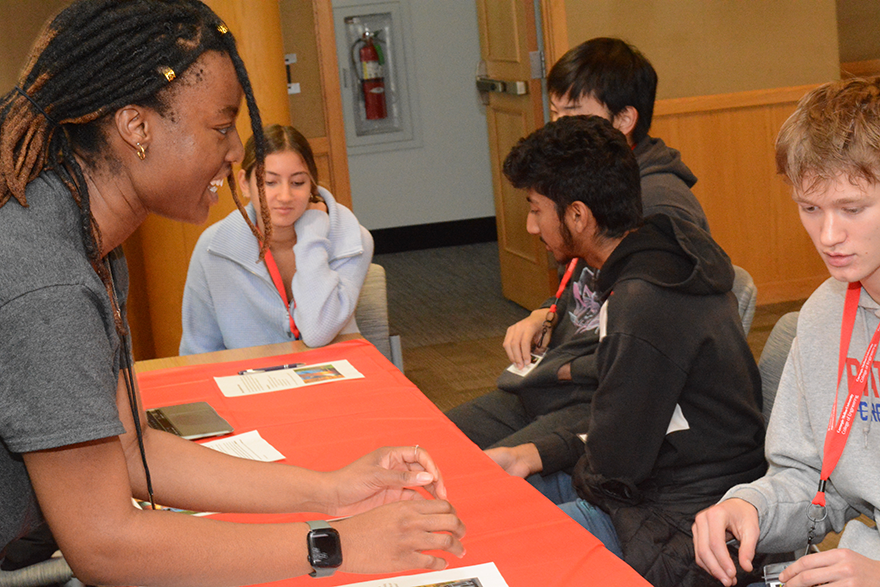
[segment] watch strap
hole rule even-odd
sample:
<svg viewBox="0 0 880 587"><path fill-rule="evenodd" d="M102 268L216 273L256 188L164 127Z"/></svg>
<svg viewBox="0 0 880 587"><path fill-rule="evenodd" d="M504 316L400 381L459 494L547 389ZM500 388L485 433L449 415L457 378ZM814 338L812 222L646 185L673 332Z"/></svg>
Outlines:
<svg viewBox="0 0 880 587"><path fill-rule="evenodd" d="M313 520L305 522L310 526L310 530L325 529L329 529L333 527L326 521L324 520Z"/></svg>

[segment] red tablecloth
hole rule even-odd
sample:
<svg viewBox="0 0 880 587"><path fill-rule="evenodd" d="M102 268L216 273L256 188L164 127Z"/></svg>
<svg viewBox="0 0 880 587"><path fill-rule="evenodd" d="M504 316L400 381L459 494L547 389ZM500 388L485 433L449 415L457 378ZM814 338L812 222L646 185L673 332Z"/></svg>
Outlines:
<svg viewBox="0 0 880 587"><path fill-rule="evenodd" d="M293 464L320 470L333 470L382 445L417 445L428 450L443 472L451 501L468 529L463 541L468 554L461 560L449 556L451 567L494 562L510 587L608 585L648 585L638 574L604 548L601 543L523 480L508 475L480 451L409 381L369 343L361 340L352 340L305 352L241 361L183 367L140 373L138 379L146 408L197 401L207 401L241 433L255 429ZM212 377L237 374L242 369L296 362L310 363L347 359L365 378L227 399L220 392ZM288 521L315 518L299 514L265 516L224 514L217 517L234 521ZM322 585L341 585L378 577L337 573L334 577L320 581ZM305 577L282 582L289 585L316 585L314 578Z"/></svg>

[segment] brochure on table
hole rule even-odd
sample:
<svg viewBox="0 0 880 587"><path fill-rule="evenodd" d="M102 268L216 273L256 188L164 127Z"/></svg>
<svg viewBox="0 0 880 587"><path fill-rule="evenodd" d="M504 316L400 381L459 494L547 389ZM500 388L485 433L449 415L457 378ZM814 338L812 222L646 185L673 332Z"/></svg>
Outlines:
<svg viewBox="0 0 880 587"><path fill-rule="evenodd" d="M335 360L326 362L281 369L214 378L223 395L227 397L233 397L265 393L318 384L362 378L365 377L359 372L346 360Z"/></svg>
<svg viewBox="0 0 880 587"><path fill-rule="evenodd" d="M493 562L477 565L457 568L434 572L347 584L342 587L509 587Z"/></svg>

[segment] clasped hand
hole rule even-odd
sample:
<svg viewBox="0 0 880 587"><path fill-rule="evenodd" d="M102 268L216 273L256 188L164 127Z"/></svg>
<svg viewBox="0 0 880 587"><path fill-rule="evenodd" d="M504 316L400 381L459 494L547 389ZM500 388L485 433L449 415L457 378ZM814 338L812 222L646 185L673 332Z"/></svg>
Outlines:
<svg viewBox="0 0 880 587"><path fill-rule="evenodd" d="M340 531L343 554L343 569L349 572L392 572L416 568L439 570L447 566L445 559L424 552L435 550L445 551L458 557L465 555L461 541L466 529L447 499L447 492L439 469L425 450L414 446L378 449L337 471L330 473L333 502L327 509L332 515L354 515L332 524ZM416 487L424 488L434 499L427 499Z"/></svg>

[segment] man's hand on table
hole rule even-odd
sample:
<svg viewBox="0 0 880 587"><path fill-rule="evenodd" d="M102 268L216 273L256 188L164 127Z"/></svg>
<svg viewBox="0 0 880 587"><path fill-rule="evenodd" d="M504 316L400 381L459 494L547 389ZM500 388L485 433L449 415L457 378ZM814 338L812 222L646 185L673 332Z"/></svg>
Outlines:
<svg viewBox="0 0 880 587"><path fill-rule="evenodd" d="M487 449L484 451L487 455L507 472L512 475L525 478L532 474L540 473L543 468L540 455L535 444L531 443L527 443L513 447L499 447Z"/></svg>

